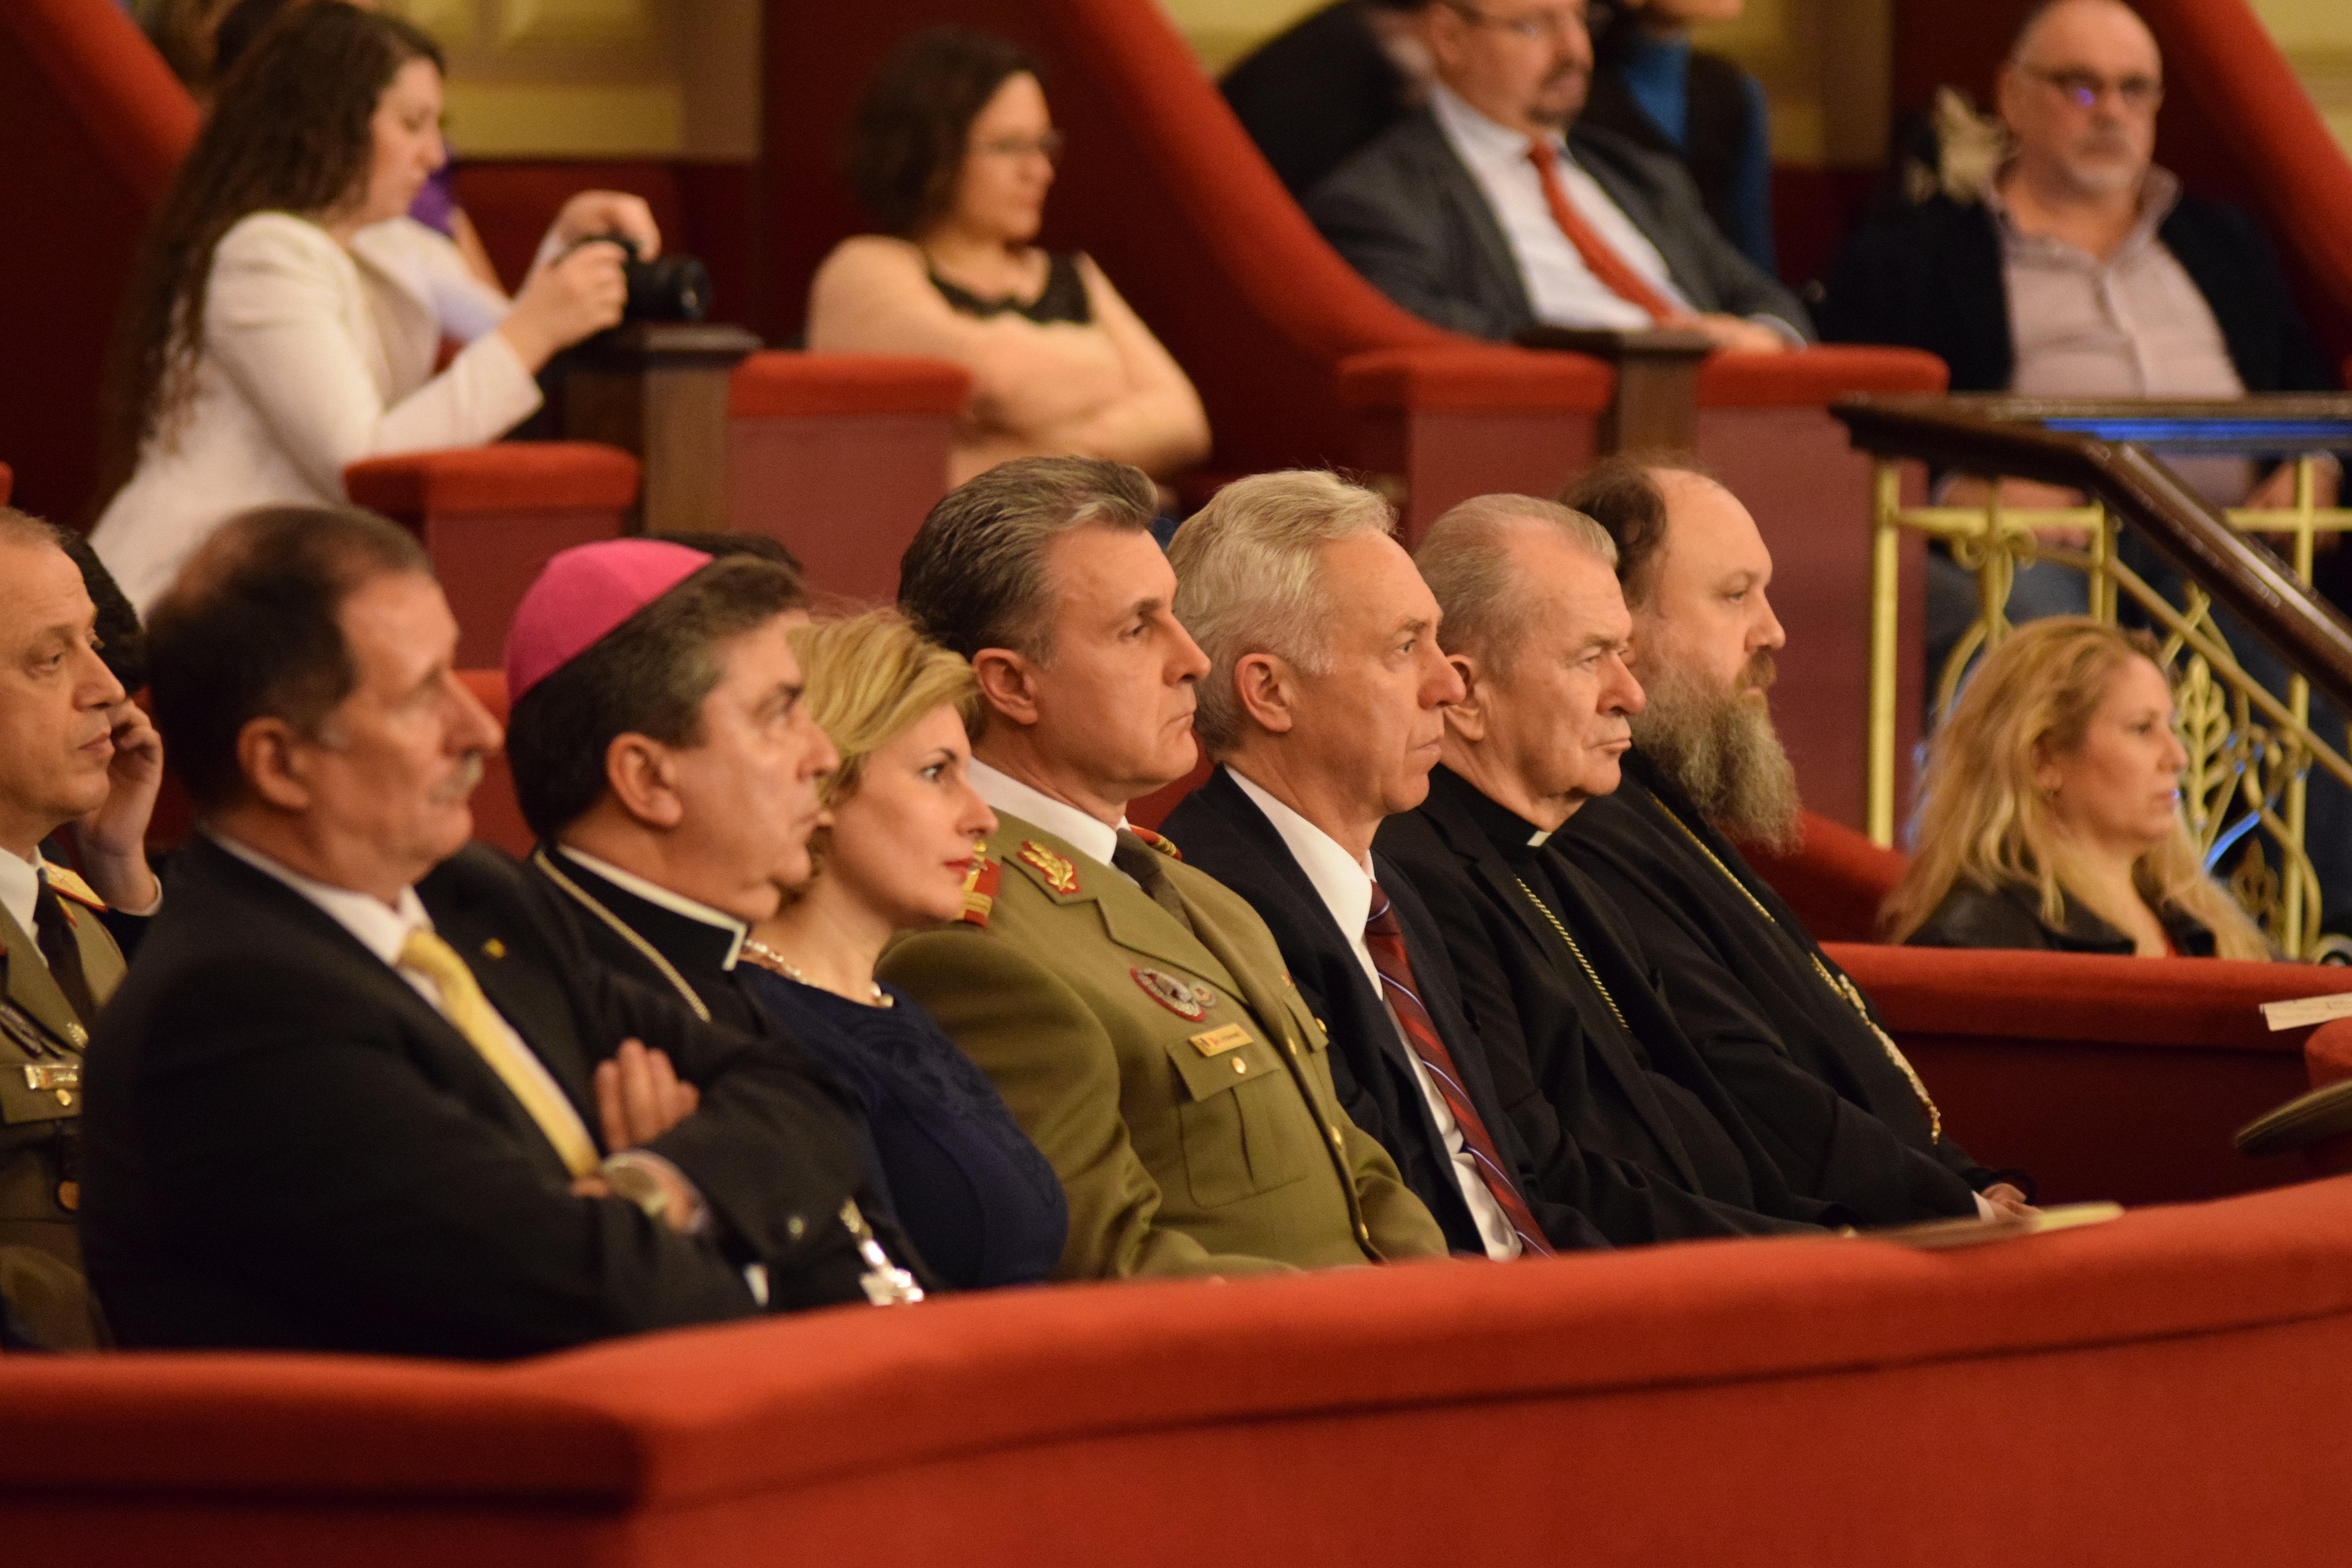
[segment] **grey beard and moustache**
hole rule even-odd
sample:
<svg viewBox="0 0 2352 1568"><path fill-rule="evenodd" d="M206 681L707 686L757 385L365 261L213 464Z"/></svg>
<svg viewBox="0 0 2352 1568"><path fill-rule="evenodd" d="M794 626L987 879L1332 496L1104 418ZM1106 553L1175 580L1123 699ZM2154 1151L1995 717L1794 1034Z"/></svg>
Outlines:
<svg viewBox="0 0 2352 1568"><path fill-rule="evenodd" d="M1769 689L1776 670L1769 650L1759 649L1732 690L1706 689L1677 669L1643 670L1647 707L1630 720L1634 744L1687 795L1706 819L1734 837L1782 852L1793 848L1801 837L1801 805L1794 771L1777 735L1766 703L1741 695L1747 689Z"/></svg>

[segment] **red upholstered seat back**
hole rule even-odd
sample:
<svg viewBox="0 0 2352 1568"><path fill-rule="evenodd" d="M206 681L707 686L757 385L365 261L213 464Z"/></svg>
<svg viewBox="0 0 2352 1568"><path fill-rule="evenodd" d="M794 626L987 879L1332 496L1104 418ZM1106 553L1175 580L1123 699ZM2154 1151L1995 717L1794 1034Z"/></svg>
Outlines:
<svg viewBox="0 0 2352 1568"><path fill-rule="evenodd" d="M1819 941L1867 942L1876 939L1878 908L1900 879L1908 859L1899 852L1874 845L1863 833L1809 810L1802 814L1800 843L1785 854L1752 845L1741 847L1751 865L1789 904Z"/></svg>
<svg viewBox="0 0 2352 1568"><path fill-rule="evenodd" d="M85 521L96 478L99 397L104 354L146 216L194 135L197 118L193 102L120 5L102 0L9 0L0 6L0 209L10 213L16 237L0 264L0 336L9 370L0 377L0 447L24 467L16 504L61 521Z"/></svg>
<svg viewBox="0 0 2352 1568"><path fill-rule="evenodd" d="M838 174L839 153L856 104L883 58L910 30L949 21L1017 39L1043 59L1055 117L1070 139L1047 210L1045 243L1091 252L1201 388L1216 437L1215 466L1238 472L1351 456L1333 384L1338 360L1359 350L1453 341L1390 303L1326 246L1280 184L1159 7L1131 0L875 0L850 6L773 0L766 6L766 163L762 198L771 228L766 266L773 335L798 330L814 267L839 238L872 228Z"/></svg>

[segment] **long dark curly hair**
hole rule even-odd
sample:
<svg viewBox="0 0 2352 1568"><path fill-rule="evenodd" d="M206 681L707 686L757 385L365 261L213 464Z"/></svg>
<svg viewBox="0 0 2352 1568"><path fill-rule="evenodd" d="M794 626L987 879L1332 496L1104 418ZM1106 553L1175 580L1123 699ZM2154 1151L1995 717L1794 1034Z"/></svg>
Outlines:
<svg viewBox="0 0 2352 1568"><path fill-rule="evenodd" d="M438 44L408 23L332 0L296 7L270 26L221 83L215 107L148 227L118 321L106 379L100 507L132 477L142 447L185 410L205 335L205 302L215 247L229 227L260 210L315 216L328 212L361 188L373 161L372 121L380 97L404 66L419 58L446 66Z"/></svg>

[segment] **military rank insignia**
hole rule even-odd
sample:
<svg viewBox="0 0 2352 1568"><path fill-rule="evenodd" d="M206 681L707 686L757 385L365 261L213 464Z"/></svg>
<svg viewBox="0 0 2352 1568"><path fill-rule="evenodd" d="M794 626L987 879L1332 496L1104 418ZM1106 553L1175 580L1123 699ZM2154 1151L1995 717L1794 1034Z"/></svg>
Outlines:
<svg viewBox="0 0 2352 1568"><path fill-rule="evenodd" d="M41 869L42 879L61 899L79 903L92 910L102 911L108 908L105 902L83 879L70 869L43 862Z"/></svg>
<svg viewBox="0 0 2352 1568"><path fill-rule="evenodd" d="M1002 866L988 857L985 843L975 845L972 864L962 888L962 911L958 919L985 930L992 909L992 904L1000 885Z"/></svg>
<svg viewBox="0 0 2352 1568"><path fill-rule="evenodd" d="M1052 890L1066 897L1079 892L1076 868L1072 861L1035 841L1024 841L1019 858L1037 869Z"/></svg>
<svg viewBox="0 0 2352 1568"><path fill-rule="evenodd" d="M1180 976L1150 968L1131 968L1129 973L1141 989L1156 1002L1189 1022L1199 1022L1216 1003L1218 994L1207 984L1187 981Z"/></svg>
<svg viewBox="0 0 2352 1568"><path fill-rule="evenodd" d="M1150 847L1169 858L1181 863L1183 858L1181 852L1173 843L1156 832L1129 824L1128 829Z"/></svg>

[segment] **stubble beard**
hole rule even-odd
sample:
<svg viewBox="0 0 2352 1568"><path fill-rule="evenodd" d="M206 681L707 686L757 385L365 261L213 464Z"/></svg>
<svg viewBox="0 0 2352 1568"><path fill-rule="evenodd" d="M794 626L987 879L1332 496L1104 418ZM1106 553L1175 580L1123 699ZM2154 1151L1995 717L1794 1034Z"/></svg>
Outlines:
<svg viewBox="0 0 2352 1568"><path fill-rule="evenodd" d="M1731 689L1706 687L1675 668L1643 671L1647 707L1630 721L1635 745L1686 795L1707 820L1732 837L1778 851L1792 849L1801 838L1801 804L1795 774L1761 694L1773 682L1775 667L1769 652L1759 649Z"/></svg>

